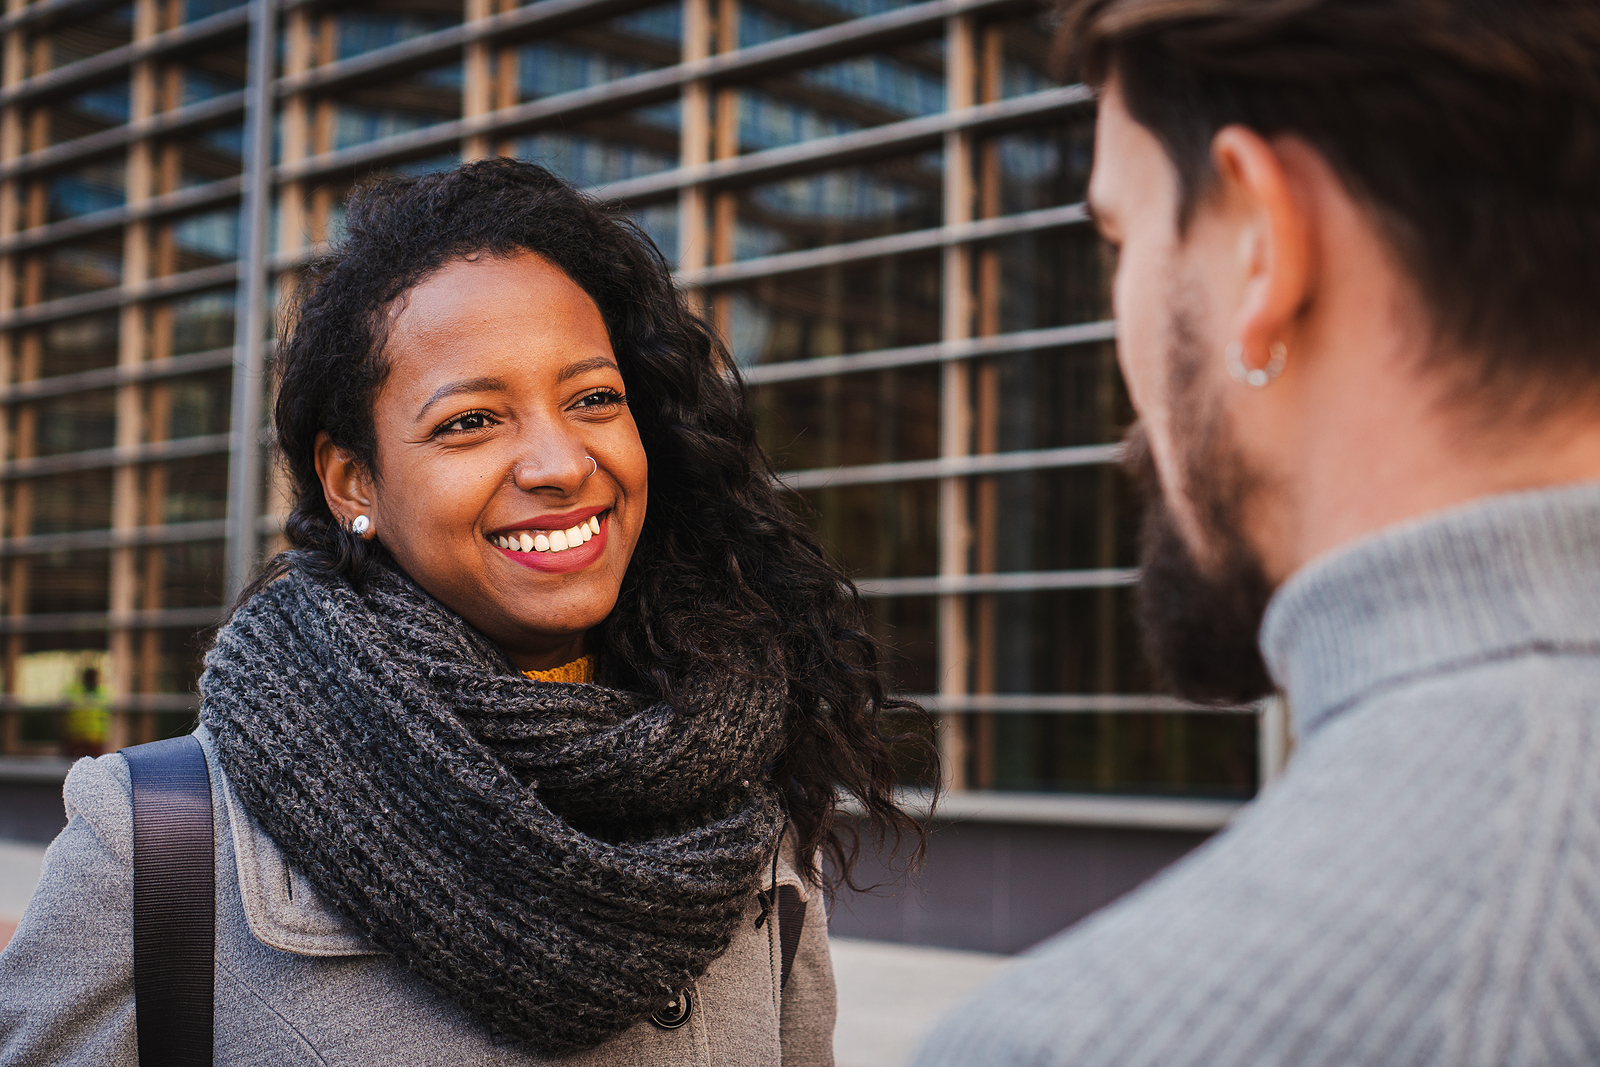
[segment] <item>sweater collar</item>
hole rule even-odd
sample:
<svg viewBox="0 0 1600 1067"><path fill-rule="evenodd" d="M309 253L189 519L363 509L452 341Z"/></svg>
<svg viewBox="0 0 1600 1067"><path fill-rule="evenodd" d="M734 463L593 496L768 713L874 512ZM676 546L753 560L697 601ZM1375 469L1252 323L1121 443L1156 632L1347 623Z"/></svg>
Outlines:
<svg viewBox="0 0 1600 1067"><path fill-rule="evenodd" d="M1481 661L1532 649L1600 651L1600 481L1495 496L1399 525L1337 550L1305 566L1282 585L1270 603L1261 632L1261 646L1274 678L1287 695L1298 735L1304 739L1341 710L1389 686Z"/></svg>

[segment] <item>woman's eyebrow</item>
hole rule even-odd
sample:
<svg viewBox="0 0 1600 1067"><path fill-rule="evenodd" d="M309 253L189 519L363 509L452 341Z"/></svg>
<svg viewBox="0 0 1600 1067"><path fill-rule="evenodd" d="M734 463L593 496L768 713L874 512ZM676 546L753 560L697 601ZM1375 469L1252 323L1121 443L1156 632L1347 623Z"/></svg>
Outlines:
<svg viewBox="0 0 1600 1067"><path fill-rule="evenodd" d="M597 356L578 361L568 365L558 372L556 379L558 384L580 375L595 370L607 369L618 370L617 364L610 357Z"/></svg>
<svg viewBox="0 0 1600 1067"><path fill-rule="evenodd" d="M434 392L418 411L417 419L421 420L428 409L440 400L463 393L507 391L508 385L501 379L490 377L481 377L448 383Z"/></svg>

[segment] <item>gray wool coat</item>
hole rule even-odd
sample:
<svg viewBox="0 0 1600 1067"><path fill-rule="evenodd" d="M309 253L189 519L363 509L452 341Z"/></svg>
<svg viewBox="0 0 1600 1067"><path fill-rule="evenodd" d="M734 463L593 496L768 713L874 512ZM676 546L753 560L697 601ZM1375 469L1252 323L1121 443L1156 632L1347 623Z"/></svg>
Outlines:
<svg viewBox="0 0 1600 1067"><path fill-rule="evenodd" d="M690 1022L670 1032L644 1020L597 1048L554 1062L497 1041L489 1030L371 943L326 903L241 808L218 762L211 737L203 727L196 731L209 762L213 794L216 873L215 1061L219 1067L325 1065L528 1065L555 1062L581 1067L831 1067L835 998L821 894L796 874L789 849L780 858L777 881L795 886L808 903L801 940L788 983L780 988L776 923L755 924L761 908L753 894L730 948L693 988ZM129 770L123 756L79 760L65 782L68 825L46 853L39 886L0 961L0 1065L134 1065L138 1063L132 977L132 820Z"/></svg>

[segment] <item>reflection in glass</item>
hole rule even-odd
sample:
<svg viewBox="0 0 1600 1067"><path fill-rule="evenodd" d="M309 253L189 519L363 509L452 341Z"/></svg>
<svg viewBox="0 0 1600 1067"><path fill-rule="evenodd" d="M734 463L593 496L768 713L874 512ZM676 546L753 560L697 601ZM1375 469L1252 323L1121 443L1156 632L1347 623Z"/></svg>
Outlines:
<svg viewBox="0 0 1600 1067"><path fill-rule="evenodd" d="M1137 565L1140 504L1137 493L1117 466L1109 464L1002 474L975 480L992 482L994 497L992 509L986 506L981 493L974 493L974 550L982 561L976 569L987 572L1045 571L1133 567Z"/></svg>
<svg viewBox="0 0 1600 1067"><path fill-rule="evenodd" d="M115 365L118 357L118 312L108 311L64 319L44 326L39 333L41 352L40 377L45 378Z"/></svg>
<svg viewBox="0 0 1600 1067"><path fill-rule="evenodd" d="M679 164L679 127L676 101L666 111L661 108L640 109L573 124L569 127L541 131L511 141L510 155L539 163L578 186L594 186L672 169Z"/></svg>
<svg viewBox="0 0 1600 1067"><path fill-rule="evenodd" d="M739 92L738 140L740 152L758 151L935 113L945 108L944 40L940 39L846 59L764 80Z"/></svg>
<svg viewBox="0 0 1600 1067"><path fill-rule="evenodd" d="M122 206L125 202L125 164L122 159L114 158L96 162L74 170L53 174L46 181L48 207L47 221L54 222L80 215Z"/></svg>
<svg viewBox="0 0 1600 1067"><path fill-rule="evenodd" d="M28 480L13 487L13 493L31 493L30 519L26 534L38 535L107 528L111 525L112 471L106 469L70 473Z"/></svg>
<svg viewBox="0 0 1600 1067"><path fill-rule="evenodd" d="M999 280L995 299L998 333L1072 324L1103 321L1111 318L1107 254L1103 242L1087 223L1002 238L980 246L981 252L997 257Z"/></svg>
<svg viewBox="0 0 1600 1067"><path fill-rule="evenodd" d="M925 365L760 385L751 389L751 403L762 443L781 469L802 469L933 458L938 455L939 366Z"/></svg>
<svg viewBox="0 0 1600 1067"><path fill-rule="evenodd" d="M170 223L168 229L157 237L158 246L170 243L170 263L163 265L170 268L163 273L179 273L229 262L237 257L239 241L239 211L231 207L181 218Z"/></svg>
<svg viewBox="0 0 1600 1067"><path fill-rule="evenodd" d="M403 78L377 85L360 87L343 93L335 105L330 150L338 150L410 132L461 117L462 64L457 62L410 74Z"/></svg>
<svg viewBox="0 0 1600 1067"><path fill-rule="evenodd" d="M112 8L69 20L46 31L44 35L46 43L42 50L33 42L29 42L28 52L35 60L29 73L35 75L129 44L132 38L133 22L133 4L123 4Z"/></svg>
<svg viewBox="0 0 1600 1067"><path fill-rule="evenodd" d="M122 234L115 231L75 244L52 246L39 255L44 271L44 300L53 300L120 286L122 278Z"/></svg>
<svg viewBox="0 0 1600 1067"><path fill-rule="evenodd" d="M943 152L935 151L863 165L843 168L752 186L736 193L735 260L934 227L940 223Z"/></svg>
<svg viewBox="0 0 1600 1067"><path fill-rule="evenodd" d="M920 253L845 264L721 287L712 293L719 306L719 324L740 366L836 355L939 341L941 272L938 254Z"/></svg>
<svg viewBox="0 0 1600 1067"><path fill-rule="evenodd" d="M938 483L934 479L907 483L846 486L804 492L801 513L832 556L853 579L926 576L937 572Z"/></svg>
<svg viewBox="0 0 1600 1067"><path fill-rule="evenodd" d="M114 390L97 390L46 398L35 402L36 423L35 455L43 456L105 448L115 445L116 404Z"/></svg>
<svg viewBox="0 0 1600 1067"><path fill-rule="evenodd" d="M993 730L987 744L974 745L975 753L992 752L990 767L979 756L974 778L979 787L1007 790L1201 796L1222 799L1247 799L1255 792L1257 769L1257 729L1253 716L1234 713L1117 712L1113 713L1022 714L1004 713L978 717L977 731Z"/></svg>
<svg viewBox="0 0 1600 1067"><path fill-rule="evenodd" d="M427 4L432 10L401 13L377 10L346 9L338 11L325 25L325 31L335 36L334 56L341 60L443 30L461 23L461 9L459 4Z"/></svg>
<svg viewBox="0 0 1600 1067"><path fill-rule="evenodd" d="M45 113L49 134L47 143L58 144L74 140L107 130L127 122L130 116L130 84L126 79L100 85L69 97L46 108Z"/></svg>
<svg viewBox="0 0 1600 1067"><path fill-rule="evenodd" d="M47 614L73 612L103 612L108 610L109 576L109 553L104 550L58 551L29 559L26 602L28 614Z"/></svg>

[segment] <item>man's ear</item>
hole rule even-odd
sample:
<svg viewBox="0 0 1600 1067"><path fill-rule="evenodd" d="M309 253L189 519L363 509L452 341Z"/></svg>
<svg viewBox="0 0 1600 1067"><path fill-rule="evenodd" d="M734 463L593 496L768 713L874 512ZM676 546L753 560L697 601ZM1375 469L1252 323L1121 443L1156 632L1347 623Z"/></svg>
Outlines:
<svg viewBox="0 0 1600 1067"><path fill-rule="evenodd" d="M335 445L326 432L319 432L314 445L315 466L324 491L325 499L336 520L347 527L358 515L370 515L374 499L370 475L347 451Z"/></svg>
<svg viewBox="0 0 1600 1067"><path fill-rule="evenodd" d="M1245 281L1243 296L1231 325L1230 341L1240 344L1244 363L1253 368L1265 364L1275 343L1293 346L1294 321L1306 303L1313 280L1312 226L1306 201L1300 197L1283 153L1286 145L1268 141L1246 126L1230 125L1217 132L1211 147L1219 194L1243 220L1237 252Z"/></svg>

